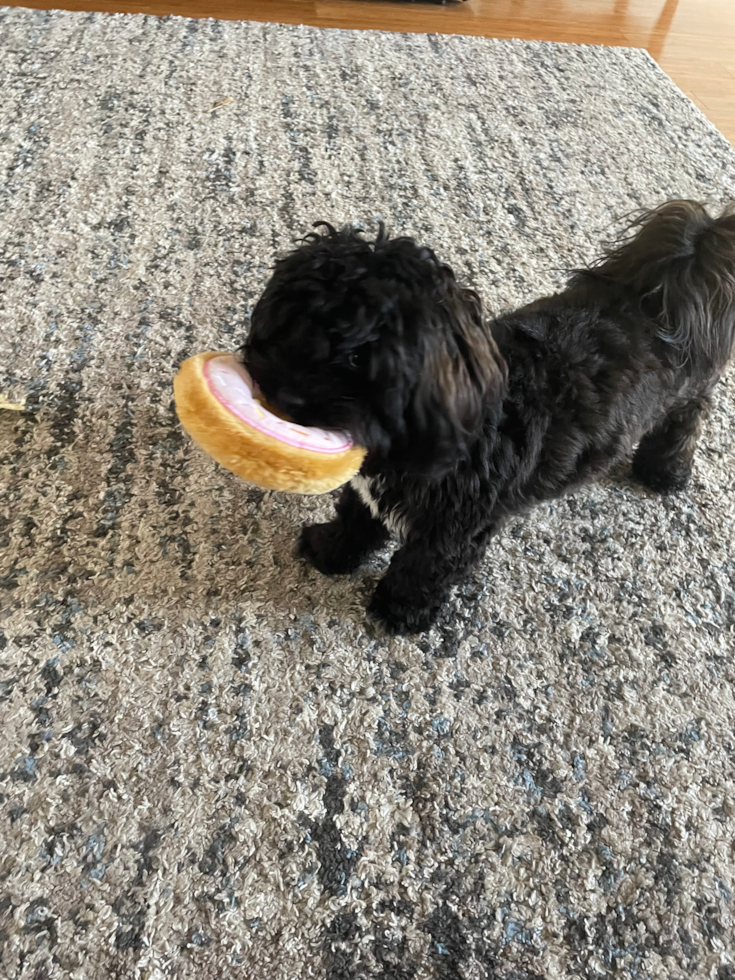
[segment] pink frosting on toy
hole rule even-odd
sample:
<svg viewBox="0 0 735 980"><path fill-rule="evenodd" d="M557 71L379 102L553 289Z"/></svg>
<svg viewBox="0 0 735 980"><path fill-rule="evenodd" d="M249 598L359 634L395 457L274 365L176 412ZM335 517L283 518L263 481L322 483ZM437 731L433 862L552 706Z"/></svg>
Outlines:
<svg viewBox="0 0 735 980"><path fill-rule="evenodd" d="M281 419L256 401L253 391L254 383L243 365L232 354L213 357L204 363L203 372L210 391L226 410L261 433L296 448L330 454L344 452L352 447L352 439L344 432L302 426Z"/></svg>

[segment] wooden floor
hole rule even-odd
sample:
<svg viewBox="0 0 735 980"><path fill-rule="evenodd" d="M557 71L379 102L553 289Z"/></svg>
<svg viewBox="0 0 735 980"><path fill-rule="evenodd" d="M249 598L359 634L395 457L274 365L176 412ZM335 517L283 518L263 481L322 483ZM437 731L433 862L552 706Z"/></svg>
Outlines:
<svg viewBox="0 0 735 980"><path fill-rule="evenodd" d="M15 4L29 7L130 12L309 24L317 26L467 34L506 38L511 37L646 48L662 67L732 142L735 143L735 0L472 0L440 6L422 3L396 3L379 0L178 0L28 0Z"/></svg>

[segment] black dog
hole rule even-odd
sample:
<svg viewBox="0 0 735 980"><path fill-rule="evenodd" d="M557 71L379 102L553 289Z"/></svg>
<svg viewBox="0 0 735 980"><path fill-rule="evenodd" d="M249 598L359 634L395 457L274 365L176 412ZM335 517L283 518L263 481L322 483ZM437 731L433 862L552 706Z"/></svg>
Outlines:
<svg viewBox="0 0 735 980"><path fill-rule="evenodd" d="M652 490L664 492L682 489L690 474L697 433L713 388L732 351L735 334L735 210L713 219L695 202L673 201L636 219L624 239L590 267L573 273L565 290L484 324L479 295L457 283L451 269L410 238L390 239L382 230L372 243L348 226L339 232L327 224L279 262L255 310L243 357L269 402L301 424L346 430L369 451L360 475L341 493L334 522L304 528L300 541L300 552L325 575L351 572L393 532L403 541L371 600L369 611L393 632L420 631L430 626L453 585L464 579L505 519L603 473L637 446L632 473Z"/></svg>

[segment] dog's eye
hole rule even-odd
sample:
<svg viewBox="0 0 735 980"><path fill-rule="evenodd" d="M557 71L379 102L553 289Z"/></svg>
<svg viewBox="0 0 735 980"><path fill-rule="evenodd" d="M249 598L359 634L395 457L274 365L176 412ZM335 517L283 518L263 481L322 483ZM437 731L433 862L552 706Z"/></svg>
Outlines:
<svg viewBox="0 0 735 980"><path fill-rule="evenodd" d="M347 355L347 362L349 366L355 368L363 366L365 363L366 355L365 348L359 348L352 351Z"/></svg>

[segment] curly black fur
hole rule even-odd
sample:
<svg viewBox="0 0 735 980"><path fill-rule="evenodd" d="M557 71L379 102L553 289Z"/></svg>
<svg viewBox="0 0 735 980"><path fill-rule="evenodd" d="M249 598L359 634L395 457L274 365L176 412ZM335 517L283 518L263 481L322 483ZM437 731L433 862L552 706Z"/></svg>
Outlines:
<svg viewBox="0 0 735 980"><path fill-rule="evenodd" d="M271 404L302 424L346 429L369 451L360 474L340 495L335 522L304 528L300 552L325 574L350 572L394 530L403 541L370 602L370 612L393 632L418 631L430 626L453 585L464 579L504 520L604 472L635 448L633 475L659 493L681 489L689 477L698 430L712 389L730 356L735 338L735 214L731 210L714 220L695 202L674 201L636 218L625 237L588 268L575 272L565 290L484 324L480 297L457 283L451 269L410 238L388 238L382 227L375 241L366 241L358 230L324 225L281 261L254 311L251 332L242 356Z"/></svg>

